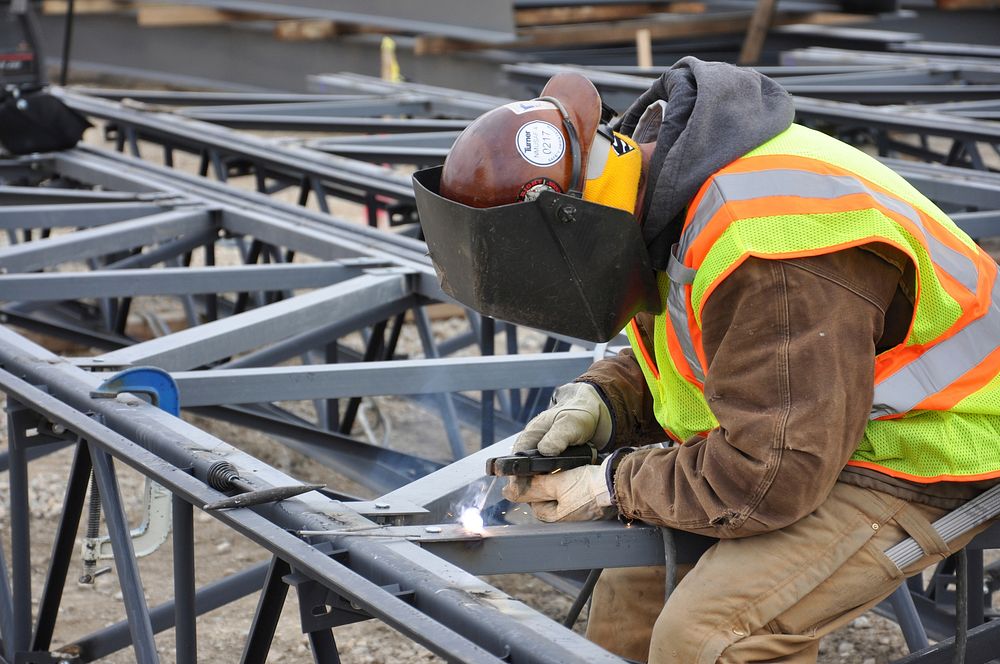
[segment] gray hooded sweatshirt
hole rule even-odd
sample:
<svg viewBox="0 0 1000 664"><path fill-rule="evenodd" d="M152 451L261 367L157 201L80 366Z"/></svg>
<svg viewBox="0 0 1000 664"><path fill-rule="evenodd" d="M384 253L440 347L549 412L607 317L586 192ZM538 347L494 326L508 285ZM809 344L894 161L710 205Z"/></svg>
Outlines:
<svg viewBox="0 0 1000 664"><path fill-rule="evenodd" d="M753 70L743 69L725 63L705 62L690 56L678 61L629 107L615 130L630 136L648 107L661 100L666 102L647 179L643 233L654 269L665 271L671 246L679 237L686 207L706 180L715 172L788 128L795 116L792 97L777 83ZM640 142L649 142L652 137L637 136Z"/></svg>

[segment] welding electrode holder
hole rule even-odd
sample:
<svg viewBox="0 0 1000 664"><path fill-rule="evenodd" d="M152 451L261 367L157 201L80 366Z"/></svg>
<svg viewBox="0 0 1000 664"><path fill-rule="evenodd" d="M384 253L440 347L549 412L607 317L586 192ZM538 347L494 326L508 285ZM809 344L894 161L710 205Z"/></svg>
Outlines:
<svg viewBox="0 0 1000 664"><path fill-rule="evenodd" d="M236 495L211 503L204 505L202 509L206 511L213 511L254 506L282 500L303 494L308 492L325 488L324 484L304 484L257 489L240 476L235 467L227 461L221 460L213 463L208 469L206 476L207 483L213 488L221 492L240 491Z"/></svg>
<svg viewBox="0 0 1000 664"><path fill-rule="evenodd" d="M555 456L544 456L536 449L517 453L512 455L491 458L486 461L486 474L493 476L530 476L551 473L587 465L599 465L607 455L600 454L596 448L588 444L568 447L564 452Z"/></svg>

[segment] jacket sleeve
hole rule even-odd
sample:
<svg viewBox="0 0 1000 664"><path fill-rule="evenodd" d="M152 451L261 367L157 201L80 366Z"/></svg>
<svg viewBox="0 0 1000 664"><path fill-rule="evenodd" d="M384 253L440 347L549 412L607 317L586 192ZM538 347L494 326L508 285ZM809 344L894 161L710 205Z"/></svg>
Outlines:
<svg viewBox="0 0 1000 664"><path fill-rule="evenodd" d="M610 450L628 446L637 447L667 440L667 436L656 420L653 411L652 397L641 369L631 349L625 349L615 357L599 360L574 382L586 382L595 386L609 408L613 423L612 439L605 449ZM640 334L647 348L652 348L653 315L643 313L636 316Z"/></svg>
<svg viewBox="0 0 1000 664"><path fill-rule="evenodd" d="M641 450L623 457L614 475L615 497L623 516L722 538L741 537L779 529L810 513L825 499L864 432L873 393L875 347L882 334L885 311L901 279L898 268L868 251L851 249L827 255L786 261L749 258L712 292L703 309L703 343L707 364L705 396L720 425L704 438L696 437L675 448Z"/></svg>

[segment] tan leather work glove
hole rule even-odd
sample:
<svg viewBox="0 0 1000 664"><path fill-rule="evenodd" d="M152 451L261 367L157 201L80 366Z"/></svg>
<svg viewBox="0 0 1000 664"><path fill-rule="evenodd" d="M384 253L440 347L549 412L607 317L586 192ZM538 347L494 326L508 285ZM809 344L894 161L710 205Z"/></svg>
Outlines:
<svg viewBox="0 0 1000 664"><path fill-rule="evenodd" d="M617 509L612 506L611 497L605 480L605 461L602 465L589 465L549 474L526 477L512 477L503 490L503 496L512 502L529 503L537 519L544 522L598 520L615 517Z"/></svg>
<svg viewBox="0 0 1000 664"><path fill-rule="evenodd" d="M559 387L554 391L551 406L530 421L512 446L512 453L537 449L544 456L556 456L572 445L592 443L600 450L609 442L612 431L611 415L604 401L594 386L588 383L571 383Z"/></svg>

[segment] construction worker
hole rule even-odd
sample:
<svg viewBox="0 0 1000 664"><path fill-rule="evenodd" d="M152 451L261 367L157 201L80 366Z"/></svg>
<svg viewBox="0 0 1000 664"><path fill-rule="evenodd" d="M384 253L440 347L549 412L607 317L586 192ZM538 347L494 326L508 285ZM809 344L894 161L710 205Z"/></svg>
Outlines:
<svg viewBox="0 0 1000 664"><path fill-rule="evenodd" d="M480 117L459 137L441 170L417 175L418 204L442 283L485 312L552 330L586 309L588 320L624 325L632 348L598 362L574 382L556 389L552 406L530 422L513 446L556 456L569 445L590 442L610 454L603 464L512 482L504 491L509 500L529 503L543 522L622 517L719 538L680 582L664 606L662 569L605 570L594 596L587 636L629 659L688 664L719 662L815 662L821 639L886 598L904 579L964 546L975 532L946 544L929 523L997 482L1000 475L1000 312L996 263L930 201L876 159L819 132L793 124L793 100L779 85L751 70L684 57L651 86L612 128L603 124L599 94L583 76L563 73L550 80L539 99L504 106ZM639 228L643 240L634 260L603 260L615 243L579 247L567 238L605 237L609 218L623 237ZM922 560L901 572L882 552L909 536L926 552ZM590 294L590 278L612 284L623 271L633 275L610 304ZM506 237L504 223L521 232L526 217L542 229L529 240ZM503 289L526 273L542 274L535 288ZM641 282L649 271L661 297L650 299ZM450 243L429 229L437 223L453 225ZM461 285L454 271L463 267L470 272Z"/></svg>

